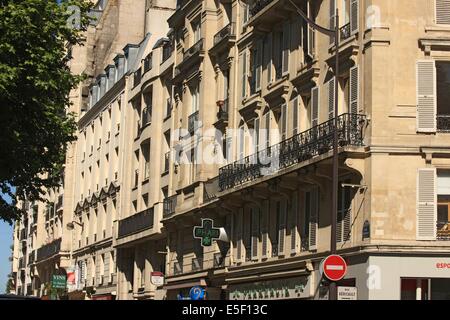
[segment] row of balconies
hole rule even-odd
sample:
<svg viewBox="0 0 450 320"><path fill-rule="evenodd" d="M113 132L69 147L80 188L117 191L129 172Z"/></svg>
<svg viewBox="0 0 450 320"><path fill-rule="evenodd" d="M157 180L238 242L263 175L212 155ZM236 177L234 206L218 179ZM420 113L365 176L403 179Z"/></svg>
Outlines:
<svg viewBox="0 0 450 320"><path fill-rule="evenodd" d="M144 210L139 213L130 216L124 219L119 221L118 233L118 237L120 238L134 234L145 230L152 229L154 225L154 208L150 208Z"/></svg>

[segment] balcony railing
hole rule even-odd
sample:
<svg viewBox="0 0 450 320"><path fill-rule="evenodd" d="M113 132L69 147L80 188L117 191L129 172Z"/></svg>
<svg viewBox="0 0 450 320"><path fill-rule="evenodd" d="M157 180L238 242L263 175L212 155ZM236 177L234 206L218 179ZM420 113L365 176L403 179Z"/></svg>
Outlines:
<svg viewBox="0 0 450 320"><path fill-rule="evenodd" d="M437 115L437 130L440 132L450 132L450 115Z"/></svg>
<svg viewBox="0 0 450 320"><path fill-rule="evenodd" d="M58 254L61 248L61 238L58 239L38 249L37 252L36 261L40 261L46 259L55 255Z"/></svg>
<svg viewBox="0 0 450 320"><path fill-rule="evenodd" d="M228 25L223 28L217 33L215 34L214 39L214 45L215 45L224 39L230 36L234 36L235 34L235 23L229 23Z"/></svg>
<svg viewBox="0 0 450 320"><path fill-rule="evenodd" d="M169 172L170 166L170 159L171 153L170 151L166 153L165 152L164 159L164 169L163 173L165 173Z"/></svg>
<svg viewBox="0 0 450 320"><path fill-rule="evenodd" d="M349 38L350 38L351 34L350 23L348 23L340 28L340 41L343 41Z"/></svg>
<svg viewBox="0 0 450 320"><path fill-rule="evenodd" d="M257 0L251 6L249 12L250 10L250 17L252 17L254 16L262 10L269 4L275 0Z"/></svg>
<svg viewBox="0 0 450 320"><path fill-rule="evenodd" d="M437 223L437 240L446 241L450 241L450 221L444 222L446 221L441 221Z"/></svg>
<svg viewBox="0 0 450 320"><path fill-rule="evenodd" d="M191 267L192 271L198 271L203 269L203 258L195 257L196 258L192 258L192 263Z"/></svg>
<svg viewBox="0 0 450 320"><path fill-rule="evenodd" d="M188 131L191 135L195 132L197 125L199 117L199 111L197 111L193 113L188 117Z"/></svg>
<svg viewBox="0 0 450 320"><path fill-rule="evenodd" d="M321 124L270 147L223 167L219 171L219 186L221 191L229 189L246 182L254 180L265 175L273 174L280 170L290 166L307 160L332 150L333 146L334 118ZM363 146L363 130L366 119L366 115L352 114L343 114L338 117L338 144L340 147L349 146Z"/></svg>
<svg viewBox="0 0 450 320"><path fill-rule="evenodd" d="M153 228L154 222L154 208L149 208L137 214L131 216L119 221L118 236L123 237L139 232L149 229Z"/></svg>
<svg viewBox="0 0 450 320"><path fill-rule="evenodd" d="M167 217L175 213L175 209L177 204L177 195L174 195L170 197L164 199L163 204L163 217Z"/></svg>
<svg viewBox="0 0 450 320"><path fill-rule="evenodd" d="M199 40L187 50L183 53L183 60L186 60L192 56L203 51L204 43L204 41L202 37L200 40Z"/></svg>
<svg viewBox="0 0 450 320"><path fill-rule="evenodd" d="M178 275L183 273L183 264L182 260L180 260L175 262L174 261L173 268L173 273L174 275Z"/></svg>

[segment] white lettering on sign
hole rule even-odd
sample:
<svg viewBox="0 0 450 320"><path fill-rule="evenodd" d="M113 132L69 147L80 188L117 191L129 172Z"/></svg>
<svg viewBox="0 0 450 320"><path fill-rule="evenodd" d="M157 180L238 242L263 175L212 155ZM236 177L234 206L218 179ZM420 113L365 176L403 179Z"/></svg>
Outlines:
<svg viewBox="0 0 450 320"><path fill-rule="evenodd" d="M340 265L327 265L326 268L328 270L344 270L344 266Z"/></svg>

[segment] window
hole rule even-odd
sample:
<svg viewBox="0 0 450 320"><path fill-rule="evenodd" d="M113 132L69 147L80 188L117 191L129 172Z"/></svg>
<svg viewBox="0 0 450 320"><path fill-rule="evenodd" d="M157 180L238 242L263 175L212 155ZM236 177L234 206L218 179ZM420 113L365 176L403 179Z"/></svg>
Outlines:
<svg viewBox="0 0 450 320"><path fill-rule="evenodd" d="M199 20L193 23L192 22L193 38L193 44L197 43L201 38L201 24Z"/></svg>
<svg viewBox="0 0 450 320"><path fill-rule="evenodd" d="M437 124L437 129L445 131L450 130L450 66L450 61L436 61L436 70L437 92L437 115L438 119Z"/></svg>
<svg viewBox="0 0 450 320"><path fill-rule="evenodd" d="M142 145L141 150L142 148L142 153L144 160L144 168L143 181L145 181L149 179L150 175L150 141L148 141L148 142Z"/></svg>
<svg viewBox="0 0 450 320"><path fill-rule="evenodd" d="M442 240L450 240L450 171L442 170L438 170L437 177L437 239Z"/></svg>
<svg viewBox="0 0 450 320"><path fill-rule="evenodd" d="M436 0L436 24L439 24L450 25L450 0Z"/></svg>
<svg viewBox="0 0 450 320"><path fill-rule="evenodd" d="M351 230L351 189L348 187L342 187L342 183L340 181L338 191L338 204L337 221L336 236L337 242L344 242L350 240Z"/></svg>
<svg viewBox="0 0 450 320"><path fill-rule="evenodd" d="M194 113L198 111L199 109L199 85L197 82L191 89L191 97L192 109L192 113Z"/></svg>

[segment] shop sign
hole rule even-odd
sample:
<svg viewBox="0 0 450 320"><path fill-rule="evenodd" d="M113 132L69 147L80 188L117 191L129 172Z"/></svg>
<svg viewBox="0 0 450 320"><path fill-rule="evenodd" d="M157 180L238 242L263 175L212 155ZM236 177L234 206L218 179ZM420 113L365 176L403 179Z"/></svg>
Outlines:
<svg viewBox="0 0 450 320"><path fill-rule="evenodd" d="M67 280L66 275L53 275L52 278L51 282L52 288L57 289L65 289L66 287L66 282Z"/></svg>
<svg viewBox="0 0 450 320"><path fill-rule="evenodd" d="M230 287L229 300L265 300L269 299L272 300L291 299L306 298L310 297L310 285L308 276L299 277L286 279L272 280L257 282L249 284L238 285Z"/></svg>
<svg viewBox="0 0 450 320"><path fill-rule="evenodd" d="M151 283L156 286L163 286L164 284L164 274L161 272L154 271L156 272L151 272Z"/></svg>

